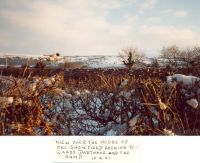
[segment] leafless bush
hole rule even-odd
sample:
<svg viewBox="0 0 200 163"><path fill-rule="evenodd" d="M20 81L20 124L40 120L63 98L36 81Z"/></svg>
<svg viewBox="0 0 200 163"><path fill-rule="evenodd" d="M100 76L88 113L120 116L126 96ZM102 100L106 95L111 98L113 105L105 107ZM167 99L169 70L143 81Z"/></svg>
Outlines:
<svg viewBox="0 0 200 163"><path fill-rule="evenodd" d="M136 65L143 62L143 61L145 57L145 55L141 52L137 49L139 48L134 47L130 47L128 48L122 49L122 52L120 52L119 56L122 60L123 64L130 69L131 68Z"/></svg>
<svg viewBox="0 0 200 163"><path fill-rule="evenodd" d="M109 133L106 131L113 127L115 134L120 135L164 135L166 129L178 134L197 134L195 129L200 125L198 121L194 121L191 119L198 119L199 116L198 111L191 108L185 103L186 97L180 93L181 85L179 85L172 87L158 79L149 79L145 80L129 79L127 86L120 90L117 85L113 86L109 84L103 84L105 81L101 82L107 89L99 89L103 91L85 93L80 92L72 99L71 112L75 112L70 117L71 121L70 124L77 127L71 127L74 129L69 133L76 135L100 135ZM105 76L101 78L105 80ZM112 80L111 78L106 80Z"/></svg>
<svg viewBox="0 0 200 163"><path fill-rule="evenodd" d="M156 58L152 58L151 60L150 67L155 68L159 68L160 66L158 60L158 58L154 57Z"/></svg>
<svg viewBox="0 0 200 163"><path fill-rule="evenodd" d="M183 49L181 53L180 60L181 61L185 63L187 67L192 67L194 68L199 66L200 62L200 47L190 47L192 48L184 49Z"/></svg>
<svg viewBox="0 0 200 163"><path fill-rule="evenodd" d="M161 49L161 54L160 56L161 58L166 60L167 61L169 65L176 67L177 67L178 63L181 53L181 52L178 46L174 45L167 47L163 47L162 51Z"/></svg>
<svg viewBox="0 0 200 163"><path fill-rule="evenodd" d="M165 47L161 50L161 58L166 60L167 61L169 65L176 67L180 66L185 67L198 67L198 66L200 62L200 47L192 47L185 49L181 49L177 46L175 45L171 45L173 46Z"/></svg>
<svg viewBox="0 0 200 163"><path fill-rule="evenodd" d="M39 59L38 59L36 63L35 68L45 68L46 64L44 60L41 58Z"/></svg>
<svg viewBox="0 0 200 163"><path fill-rule="evenodd" d="M9 87L2 87L0 94L1 94L0 101L1 105L0 110L1 114L0 119L0 134L3 135L51 135L55 134L58 135L62 134L61 130L51 121L50 113L51 107L51 100L44 105L43 97L49 96L49 94L56 96L58 92L59 88L57 83L61 81L61 77L57 76L50 78L44 79L46 78L34 78L34 81L31 77L25 78L27 79L21 78L15 78L11 76L3 81L9 85ZM61 85L63 84L58 84Z"/></svg>
<svg viewBox="0 0 200 163"><path fill-rule="evenodd" d="M63 75L59 74L52 76L32 76L24 77L25 72L18 78L12 76L8 77L1 76L0 81L0 134L3 135L164 135L169 130L176 134L199 135L198 129L200 125L199 116L199 105L196 110L192 108L185 102L191 98L195 98L199 100L199 93L197 87L188 89L184 88L179 84L171 86L159 79L160 73L162 76L163 71L158 70L150 72L146 70L142 70L135 72L130 70L131 74L124 74L120 76L110 71L108 73L95 70L96 78L92 75L88 74L88 78L72 79L66 82ZM132 75L133 72L138 76ZM85 70L87 73L92 73Z"/></svg>

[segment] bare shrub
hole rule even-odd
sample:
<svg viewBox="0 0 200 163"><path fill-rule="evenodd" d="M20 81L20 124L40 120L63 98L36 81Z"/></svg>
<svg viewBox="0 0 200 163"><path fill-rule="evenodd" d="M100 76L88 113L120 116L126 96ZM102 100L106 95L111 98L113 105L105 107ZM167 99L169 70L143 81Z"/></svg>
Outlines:
<svg viewBox="0 0 200 163"><path fill-rule="evenodd" d="M161 49L161 54L160 56L161 58L166 60L167 61L169 65L176 67L180 66L183 67L197 67L199 65L200 61L200 47L192 47L184 49L180 49L178 46L174 45L167 47L163 47L162 51Z"/></svg>
<svg viewBox="0 0 200 163"><path fill-rule="evenodd" d="M200 47L191 47L187 49L183 49L181 53L180 60L181 61L185 63L187 67L195 67L199 66L200 62Z"/></svg>
<svg viewBox="0 0 200 163"><path fill-rule="evenodd" d="M39 58L36 63L35 68L45 68L46 66L46 65L45 61L41 58Z"/></svg>
<svg viewBox="0 0 200 163"><path fill-rule="evenodd" d="M17 78L11 77L5 80L4 81L10 86L1 88L1 94L0 103L3 104L0 108L1 115L0 116L0 134L3 135L63 135L62 131L59 125L57 124L62 118L55 122L51 121L52 116L51 113L52 106L51 108L52 99L46 102L45 98L52 96L55 97L59 93L63 92L58 92L58 88L63 85L57 83L62 81L62 77L58 75L54 77L50 78L40 78L38 77L33 79L28 77L29 78ZM59 124L62 125L61 121Z"/></svg>
<svg viewBox="0 0 200 163"><path fill-rule="evenodd" d="M160 66L158 60L159 59L155 57L151 59L150 67L157 68L161 67Z"/></svg>
<svg viewBox="0 0 200 163"><path fill-rule="evenodd" d="M162 48L160 57L163 59L165 59L168 63L168 65L176 67L178 66L178 62L180 58L181 52L178 46L174 45L166 47L164 47Z"/></svg>
<svg viewBox="0 0 200 163"><path fill-rule="evenodd" d="M130 69L131 68L136 65L143 62L143 61L145 57L145 55L141 52L137 49L139 48L133 47L127 47L129 48L122 49L122 50L119 55L119 56L122 60L123 64Z"/></svg>
<svg viewBox="0 0 200 163"><path fill-rule="evenodd" d="M20 77L7 76L0 76L0 134L3 135L113 135L151 135L178 134L199 135L198 130L200 123L199 106L195 109L190 107L186 101L192 98L199 99L198 85L189 89L187 89L180 84L176 84L171 86L159 79L165 72L165 69L148 71L146 69L142 70L134 70L122 69L117 71L113 70L102 71L94 69L92 70L82 70L75 70L67 71L67 74L72 74L71 79L65 80L63 74L58 74L51 76L24 76L24 71ZM76 78L75 73L83 76L80 78Z"/></svg>

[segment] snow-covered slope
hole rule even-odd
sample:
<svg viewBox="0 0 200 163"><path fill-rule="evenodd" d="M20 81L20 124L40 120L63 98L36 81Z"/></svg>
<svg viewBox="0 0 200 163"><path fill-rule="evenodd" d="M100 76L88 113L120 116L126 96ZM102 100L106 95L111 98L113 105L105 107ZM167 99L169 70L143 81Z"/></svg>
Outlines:
<svg viewBox="0 0 200 163"><path fill-rule="evenodd" d="M123 65L118 56L65 56L64 58L71 61L78 62L83 62L88 65L90 66L88 67L97 68L107 68L111 67L109 68L118 67L123 67Z"/></svg>
<svg viewBox="0 0 200 163"><path fill-rule="evenodd" d="M65 56L61 55L59 62L69 61L74 62L81 62L89 66L89 67L96 68L108 68L123 67L123 65L119 57L117 56L106 56L101 55L97 56L96 55L92 56ZM44 55L38 55L22 54L18 54L4 53L0 53L0 58L11 58L9 59L16 57L28 58L32 58L36 59L37 58L44 57Z"/></svg>
<svg viewBox="0 0 200 163"><path fill-rule="evenodd" d="M82 56L66 56L61 54L59 58L60 58L58 62L59 63L61 63L65 61L78 62L85 63L83 64L87 65L92 68L120 68L124 67L124 66L121 59L118 55L108 56L110 55L100 55L86 56L88 55ZM46 58L46 55L41 54L41 55L22 54L20 54L4 53L0 53L0 58L9 58L9 60L16 57L19 57L27 59L30 58L34 59L41 58ZM149 64L150 59L146 59L148 60L145 60L145 63ZM4 65L0 63L2 67ZM17 66L20 67L20 65Z"/></svg>

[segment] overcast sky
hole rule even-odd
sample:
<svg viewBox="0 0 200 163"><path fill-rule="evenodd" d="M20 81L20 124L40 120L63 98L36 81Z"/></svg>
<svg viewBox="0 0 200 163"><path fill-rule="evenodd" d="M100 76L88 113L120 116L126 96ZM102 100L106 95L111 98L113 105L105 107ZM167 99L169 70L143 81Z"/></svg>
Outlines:
<svg viewBox="0 0 200 163"><path fill-rule="evenodd" d="M200 45L200 0L0 0L0 52L19 53L39 54L59 52L64 55L118 55L120 49L130 46L137 46L149 55L155 54L164 46L175 44L182 47L186 47L194 45Z"/></svg>

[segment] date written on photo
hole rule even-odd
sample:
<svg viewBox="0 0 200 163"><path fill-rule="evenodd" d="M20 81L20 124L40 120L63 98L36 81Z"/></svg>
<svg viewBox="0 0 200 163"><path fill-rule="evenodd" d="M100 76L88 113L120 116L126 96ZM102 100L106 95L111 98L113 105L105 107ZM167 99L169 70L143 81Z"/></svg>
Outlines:
<svg viewBox="0 0 200 163"><path fill-rule="evenodd" d="M121 162L123 159L123 162L130 163L134 162L135 163L139 163L140 157L140 145L139 140L135 137L92 137L88 136L90 137L59 137L54 139L54 163L75 162L75 163L82 162L92 163L96 162L101 163L99 162L106 163L104 162L114 163Z"/></svg>

